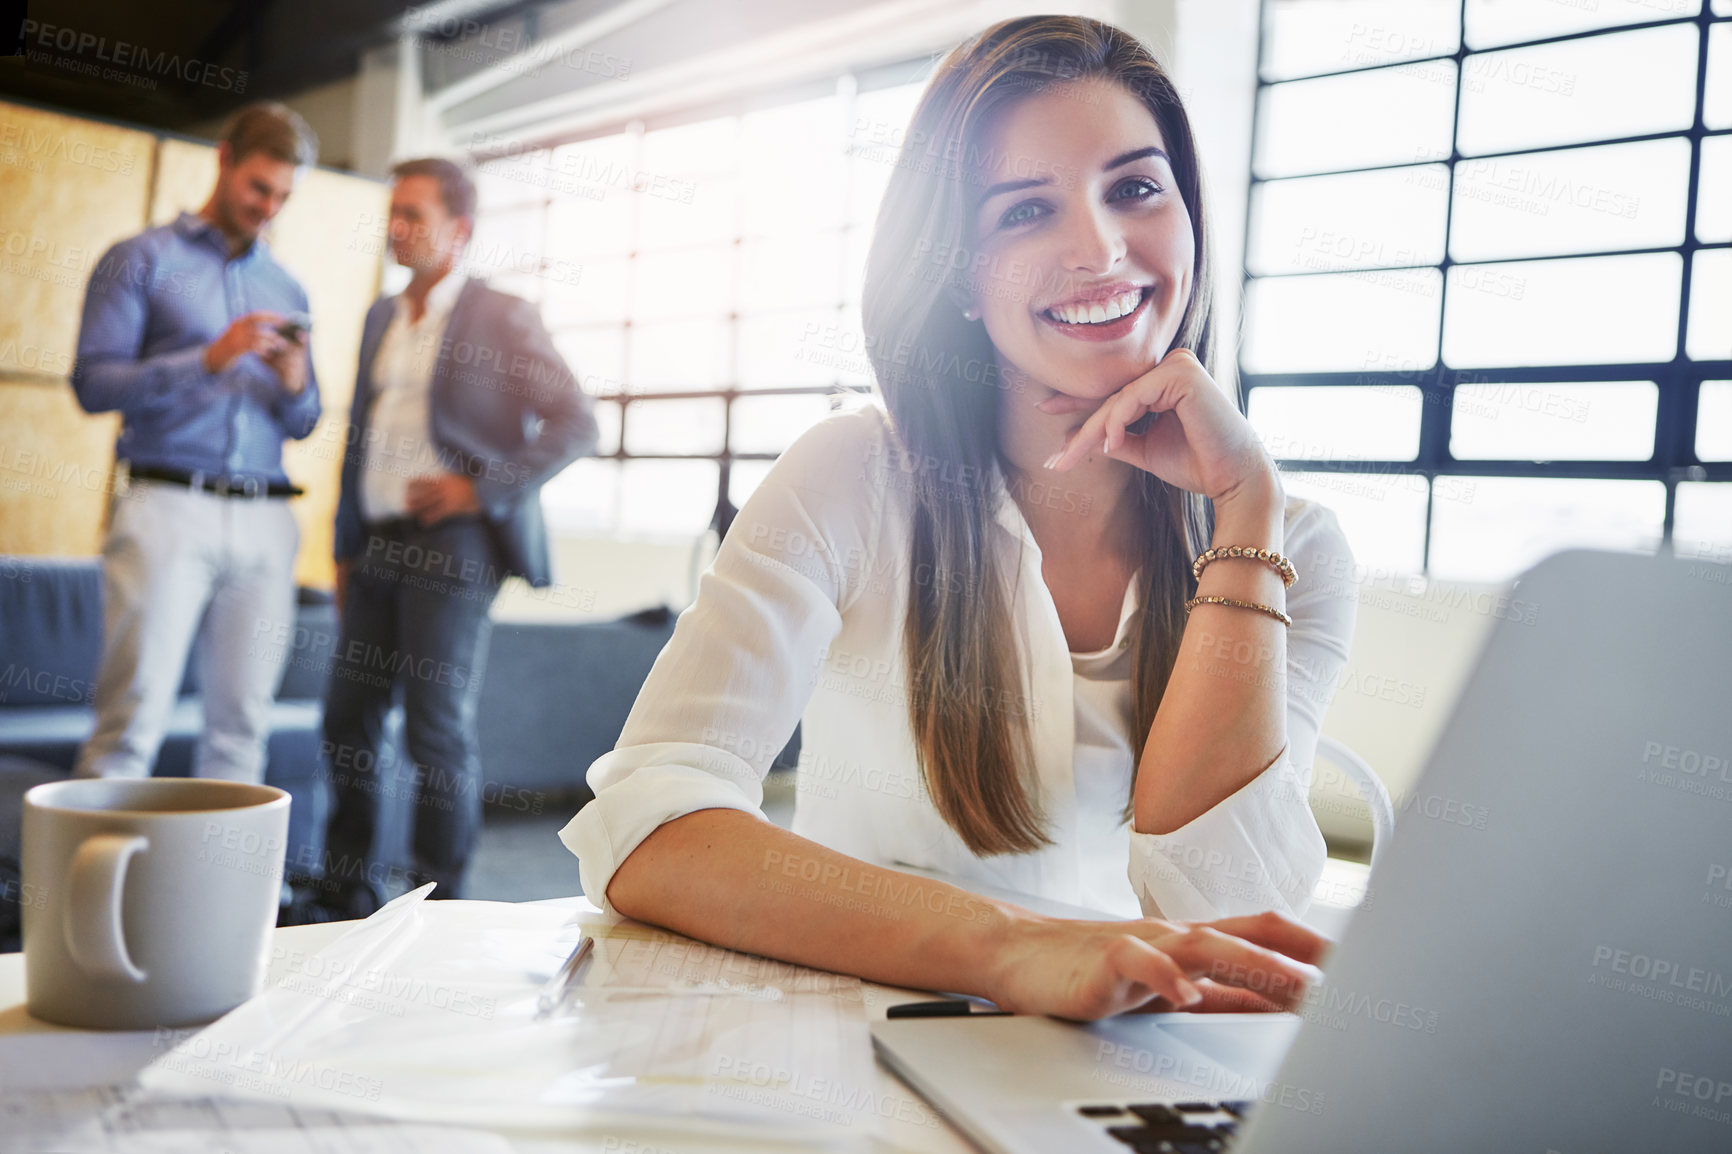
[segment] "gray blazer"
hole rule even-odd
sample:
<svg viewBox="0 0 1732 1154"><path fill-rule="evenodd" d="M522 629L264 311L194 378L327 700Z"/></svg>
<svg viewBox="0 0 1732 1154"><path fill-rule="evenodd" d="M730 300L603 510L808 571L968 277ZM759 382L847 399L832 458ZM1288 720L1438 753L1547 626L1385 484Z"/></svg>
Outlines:
<svg viewBox="0 0 1732 1154"><path fill-rule="evenodd" d="M429 406L432 441L448 470L471 477L507 573L520 575L537 587L552 583L547 534L539 499L540 486L575 459L593 452L598 439L592 401L582 390L551 341L534 305L471 279L460 292L449 316L430 387ZM395 309L394 298L381 298L371 307L365 321L335 524L335 555L338 560L352 559L364 550L365 532L359 505L360 471L365 462L368 424L376 395L371 370Z"/></svg>

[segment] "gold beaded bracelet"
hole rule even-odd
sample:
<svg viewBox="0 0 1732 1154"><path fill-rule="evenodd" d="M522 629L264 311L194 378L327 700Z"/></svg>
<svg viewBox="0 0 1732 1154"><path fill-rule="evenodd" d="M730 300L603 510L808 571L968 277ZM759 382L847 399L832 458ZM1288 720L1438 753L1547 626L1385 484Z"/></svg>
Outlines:
<svg viewBox="0 0 1732 1154"><path fill-rule="evenodd" d="M1197 596L1185 602L1184 607L1188 613L1201 604L1215 604L1258 611L1274 618L1289 628L1293 625L1292 617L1272 607L1259 603L1219 596Z"/></svg>
<svg viewBox="0 0 1732 1154"><path fill-rule="evenodd" d="M1245 546L1230 546L1210 549L1199 555L1193 563L1193 579L1200 579L1203 570L1210 563L1221 558L1244 558L1262 561L1272 566L1282 579L1284 586L1289 588L1297 581L1297 573L1291 562L1283 555L1272 550Z"/></svg>

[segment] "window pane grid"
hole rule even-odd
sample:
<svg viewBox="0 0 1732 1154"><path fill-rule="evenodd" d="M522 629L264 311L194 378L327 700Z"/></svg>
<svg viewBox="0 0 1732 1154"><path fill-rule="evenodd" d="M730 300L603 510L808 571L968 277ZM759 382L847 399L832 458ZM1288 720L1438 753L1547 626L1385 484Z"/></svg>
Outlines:
<svg viewBox="0 0 1732 1154"><path fill-rule="evenodd" d="M1474 154L1470 157L1457 155L1454 160L1490 160L1611 145L1675 140L1684 134L1680 131L1657 131L1620 136L1599 137L1589 140L1536 144ZM1447 156L1416 155L1406 158L1346 167L1329 167L1307 168L1304 172L1269 174L1254 168L1252 176L1253 187L1281 181L1390 171L1422 165L1440 165L1451 162Z"/></svg>
<svg viewBox="0 0 1732 1154"><path fill-rule="evenodd" d="M1378 460L1365 454L1366 430L1343 430L1353 455L1270 428L1270 450L1295 480L1357 473L1409 478L1427 488L1420 566L1446 575L1461 568L1452 552L1473 520L1442 508L1474 490L1476 477L1549 479L1564 483L1655 481L1665 500L1657 529L1632 547L1652 547L1671 538L1677 485L1711 489L1732 480L1732 464L1697 459L1697 385L1728 376L1732 326L1725 300L1732 277L1715 209L1698 205L1703 192L1702 141L1725 114L1724 80L1710 79L1708 57L1725 52L1726 23L1691 5L1657 20L1634 5L1605 5L1563 16L1577 28L1536 27L1520 34L1484 23L1500 13L1479 0L1456 0L1448 27L1439 22L1434 4L1377 10L1394 31L1356 22L1347 38L1381 38L1385 60L1368 50L1346 67L1296 67L1303 54L1277 38L1300 23L1347 28L1355 0L1283 5L1265 0L1258 98L1254 105L1252 186L1246 214L1246 333L1239 360L1246 412L1258 406L1257 392L1322 386L1317 405L1331 404L1343 385L1382 393L1419 395L1419 451L1385 428ZM1458 339L1446 349L1446 329L1473 303L1479 304L1479 331L1491 331L1515 312L1535 270L1537 288L1568 295L1567 276L1550 274L1546 261L1562 273L1586 272L1572 261L1589 256L1630 260L1673 258L1660 312L1648 316L1645 339L1588 364L1561 364L1560 349L1534 360L1528 344L1515 340L1489 359L1465 354L1459 337L1474 330L1457 323ZM1327 146L1308 152L1265 137L1294 119L1271 114L1272 93L1313 80L1359 76L1368 93L1378 73L1444 80L1451 65L1457 78L1447 141L1416 137L1405 157L1331 164ZM1461 143L1464 113L1503 115L1542 94L1567 95L1578 81L1561 68L1539 69L1534 61L1568 62L1622 46L1631 32L1630 43L1671 45L1673 71L1692 81L1656 124L1632 120L1612 126L1616 135L1564 128L1537 131L1507 124L1508 147L1483 139L1469 156ZM1410 327L1425 315L1413 298L1429 290L1416 278L1429 269L1440 281L1430 348L1415 343L1420 329L1380 345L1332 325L1308 353L1283 329L1305 329L1288 314L1307 293L1267 296L1282 280L1308 289L1357 276L1357 294ZM1559 415L1567 398L1600 395L1578 382L1652 380L1656 403L1628 409L1638 423L1652 410L1651 447L1640 430L1605 427L1573 446L1567 433L1487 401L1502 391L1526 401L1554 400ZM1322 210L1305 217L1305 182L1336 181L1349 200L1359 181L1423 180L1445 200L1436 217L1426 216L1422 189L1396 189L1402 212L1420 224L1401 234L1380 217ZM1643 148L1665 150L1666 176L1587 184L1582 177L1603 147L1607 156ZM1501 223L1503 237L1491 241L1486 212L1453 211L1500 181L1527 194L1527 203ZM1460 460L1450 452L1457 386L1463 386L1464 426L1478 420ZM1343 53L1341 28L1332 40L1312 27L1300 31L1314 60ZM1623 218L1592 241L1581 239L1586 224L1609 222L1611 212ZM1491 452L1522 447L1525 429L1527 458L1493 461ZM1442 559L1432 557L1433 529L1447 528ZM1487 104L1499 85L1531 90ZM1469 235L1479 235L1470 260L1455 259ZM1439 220L1447 249L1433 261ZM1279 6L1287 26L1275 29L1271 11ZM1470 22L1465 42L1460 36L1463 12ZM1468 176L1479 175L1482 188L1467 187ZM1270 217L1271 205L1280 205L1286 218ZM1549 498L1537 508L1564 508Z"/></svg>
<svg viewBox="0 0 1732 1154"><path fill-rule="evenodd" d="M1267 59L1275 47L1267 14L1276 4L1266 2L1264 60L1259 69L1259 83L1264 86L1303 80L1368 73L1396 65L1458 60L1462 57L1593 37L1609 33L1623 33L1687 22L1696 24L1701 10L1681 8L1665 16L1622 24L1610 24L1563 33L1506 41L1462 44L1452 25L1450 32L1433 35L1424 52L1381 60L1365 58L1347 67L1312 71L1282 71ZM1347 37L1373 37L1380 33L1392 41L1401 34L1399 30L1388 27L1391 15L1390 7L1382 2L1369 5L1387 26L1382 28L1361 27L1349 33ZM1291 8L1300 9L1302 5L1292 3ZM1453 10L1458 6L1452 2L1447 6ZM1723 18L1714 23L1727 23Z"/></svg>
<svg viewBox="0 0 1732 1154"><path fill-rule="evenodd" d="M872 388L857 319L863 256L894 151L875 146L859 125L894 119L902 131L920 83L860 91L846 75L830 94L664 127L634 125L614 133L483 162L477 232L496 266L475 271L540 305L550 333L603 411L601 455L568 471L574 479L548 487L554 522L588 532L684 532L717 514L724 528L736 504L793 438L825 413L852 407ZM657 511L666 500L683 500L684 512Z"/></svg>

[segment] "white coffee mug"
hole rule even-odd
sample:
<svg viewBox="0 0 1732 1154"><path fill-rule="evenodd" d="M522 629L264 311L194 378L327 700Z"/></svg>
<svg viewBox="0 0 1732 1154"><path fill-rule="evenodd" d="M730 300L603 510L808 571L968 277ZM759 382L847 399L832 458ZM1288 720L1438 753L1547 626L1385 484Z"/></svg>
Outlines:
<svg viewBox="0 0 1732 1154"><path fill-rule="evenodd" d="M261 988L281 893L290 797L277 787L207 779L152 778L68 780L36 786L24 797L22 879L33 900L24 903L22 925L29 1013L41 1019L69 1026L110 1029L186 1026L208 1022L247 1000Z"/></svg>

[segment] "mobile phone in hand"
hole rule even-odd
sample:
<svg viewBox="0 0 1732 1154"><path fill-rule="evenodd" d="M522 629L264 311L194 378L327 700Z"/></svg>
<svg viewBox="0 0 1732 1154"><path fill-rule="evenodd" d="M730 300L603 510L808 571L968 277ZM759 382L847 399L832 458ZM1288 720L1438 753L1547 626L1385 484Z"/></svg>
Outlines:
<svg viewBox="0 0 1732 1154"><path fill-rule="evenodd" d="M288 315L281 324L276 327L276 332L285 339L296 343L306 334L310 334L312 323L311 316L303 312L296 312Z"/></svg>

